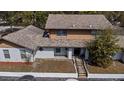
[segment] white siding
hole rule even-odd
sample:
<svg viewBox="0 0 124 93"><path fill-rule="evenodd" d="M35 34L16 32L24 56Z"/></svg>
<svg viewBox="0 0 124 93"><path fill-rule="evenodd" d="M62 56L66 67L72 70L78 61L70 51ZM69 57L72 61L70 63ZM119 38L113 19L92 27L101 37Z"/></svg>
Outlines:
<svg viewBox="0 0 124 93"><path fill-rule="evenodd" d="M63 56L67 55L67 51L66 48L59 48L61 49L60 52L61 53L56 53L55 50L56 52L56 48L54 48L54 51L55 55L60 56L58 55Z"/></svg>
<svg viewBox="0 0 124 93"><path fill-rule="evenodd" d="M26 60L21 59L21 55L20 55L20 49L22 49L22 48L0 48L0 60L1 62L25 62ZM4 53L3 52L4 49L6 49L9 50L9 54L10 54L10 59L7 59L4 57ZM31 55L31 57L34 57L32 56L31 51L28 50L26 50L26 54L28 54ZM29 60L32 61L32 60ZM32 58L31 58L32 59Z"/></svg>
<svg viewBox="0 0 124 93"><path fill-rule="evenodd" d="M35 58L54 58L54 48L43 48L43 50L41 52L40 50L36 51Z"/></svg>

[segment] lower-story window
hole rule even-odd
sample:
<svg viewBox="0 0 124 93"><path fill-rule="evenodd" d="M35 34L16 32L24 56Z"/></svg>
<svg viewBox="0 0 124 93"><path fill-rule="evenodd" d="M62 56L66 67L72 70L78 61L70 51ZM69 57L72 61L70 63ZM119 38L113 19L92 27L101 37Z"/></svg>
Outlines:
<svg viewBox="0 0 124 93"><path fill-rule="evenodd" d="M6 59L10 59L10 57L9 50L5 49L4 51L3 49L4 55L4 56Z"/></svg>
<svg viewBox="0 0 124 93"><path fill-rule="evenodd" d="M24 50L20 50L21 56L22 59L28 58L26 56L26 51Z"/></svg>
<svg viewBox="0 0 124 93"><path fill-rule="evenodd" d="M56 53L60 53L61 52L61 48L56 48Z"/></svg>

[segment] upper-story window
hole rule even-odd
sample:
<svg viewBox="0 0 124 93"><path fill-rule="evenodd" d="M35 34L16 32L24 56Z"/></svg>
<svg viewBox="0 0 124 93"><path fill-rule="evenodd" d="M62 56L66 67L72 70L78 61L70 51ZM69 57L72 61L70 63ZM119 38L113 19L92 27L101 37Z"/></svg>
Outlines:
<svg viewBox="0 0 124 93"><path fill-rule="evenodd" d="M93 35L96 35L96 31L91 31L92 36Z"/></svg>
<svg viewBox="0 0 124 93"><path fill-rule="evenodd" d="M67 31L62 30L58 30L60 31L57 31L57 36L67 36Z"/></svg>

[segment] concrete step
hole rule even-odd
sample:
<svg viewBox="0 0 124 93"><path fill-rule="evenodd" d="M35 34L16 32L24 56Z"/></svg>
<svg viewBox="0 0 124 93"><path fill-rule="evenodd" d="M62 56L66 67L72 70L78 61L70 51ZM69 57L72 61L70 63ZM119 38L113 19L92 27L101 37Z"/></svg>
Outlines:
<svg viewBox="0 0 124 93"><path fill-rule="evenodd" d="M85 78L87 77L85 76L79 76L78 78L80 79Z"/></svg>
<svg viewBox="0 0 124 93"><path fill-rule="evenodd" d="M76 62L78 66L79 65L83 65L83 63L81 62Z"/></svg>
<svg viewBox="0 0 124 93"><path fill-rule="evenodd" d="M77 68L80 74L80 72L85 72L85 69L80 66L77 67L79 68Z"/></svg>

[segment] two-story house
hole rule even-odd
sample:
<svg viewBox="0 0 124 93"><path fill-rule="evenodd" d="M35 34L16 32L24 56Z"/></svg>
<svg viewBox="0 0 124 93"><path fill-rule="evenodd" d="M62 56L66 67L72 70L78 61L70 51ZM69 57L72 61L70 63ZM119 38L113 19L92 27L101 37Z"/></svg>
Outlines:
<svg viewBox="0 0 124 93"><path fill-rule="evenodd" d="M88 51L86 47L86 43L89 41L94 39L95 35L96 32L99 31L104 30L108 28L112 28L112 24L106 19L104 15L76 15L54 14L50 14L48 17L45 28L45 32L50 36L46 37L46 40L40 40L41 44L39 45L40 49L42 48L43 50L41 51L37 51L36 56L40 58L54 58L62 56L66 57L70 59L72 59L72 56L82 56L86 59L88 59Z"/></svg>
<svg viewBox="0 0 124 93"><path fill-rule="evenodd" d="M89 57L87 48L86 43L94 39L96 32L107 29L108 28L112 28L112 24L106 19L104 15L74 15L56 14L50 14L48 17L45 28L45 30L43 30L33 26L29 26L25 28L20 30L1 37L0 42L0 61L20 62L28 61L27 60L32 62L37 58L65 58L72 59L73 56L81 56L85 58L86 60Z"/></svg>

